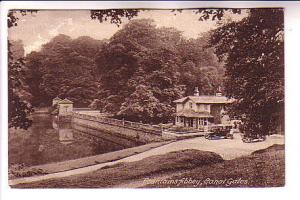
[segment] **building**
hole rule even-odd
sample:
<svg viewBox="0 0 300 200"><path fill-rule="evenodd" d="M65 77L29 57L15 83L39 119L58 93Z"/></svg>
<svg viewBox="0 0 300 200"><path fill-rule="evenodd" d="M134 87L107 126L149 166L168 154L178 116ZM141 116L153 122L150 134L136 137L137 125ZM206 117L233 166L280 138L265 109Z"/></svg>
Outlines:
<svg viewBox="0 0 300 200"><path fill-rule="evenodd" d="M72 113L73 109L73 102L69 100L66 98L58 102L58 105L59 115L68 115Z"/></svg>
<svg viewBox="0 0 300 200"><path fill-rule="evenodd" d="M52 106L56 105L56 103L57 105L59 101L61 101L63 100L58 97L55 97L52 101Z"/></svg>
<svg viewBox="0 0 300 200"><path fill-rule="evenodd" d="M87 108L74 108L73 103L72 101L66 98L64 99L63 100L58 97L57 97L52 100L52 105L55 110L50 113L54 114L58 114L60 116L65 115L69 115L73 113L77 113L90 115L95 116L109 116L109 115L105 113L101 113L99 110L94 110L90 108L86 107Z"/></svg>
<svg viewBox="0 0 300 200"><path fill-rule="evenodd" d="M214 95L200 95L197 86L195 89L194 96L188 96L174 101L176 104L176 113L175 124L180 126L189 127L193 127L197 129L204 128L208 127L209 125L216 124L222 124L229 123L230 120L228 116L229 115L225 115L225 111L226 107L233 101L224 96L219 92Z"/></svg>

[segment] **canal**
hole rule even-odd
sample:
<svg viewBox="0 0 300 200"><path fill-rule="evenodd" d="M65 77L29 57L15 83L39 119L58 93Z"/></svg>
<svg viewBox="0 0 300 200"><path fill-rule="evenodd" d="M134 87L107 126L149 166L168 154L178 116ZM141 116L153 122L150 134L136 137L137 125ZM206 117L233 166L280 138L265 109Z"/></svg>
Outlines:
<svg viewBox="0 0 300 200"><path fill-rule="evenodd" d="M90 138L83 135L85 134L79 134L71 129L70 127L61 129L54 123L53 116L45 113L36 113L32 115L33 125L27 130L13 129L9 129L8 139L9 145L8 156L9 164L23 164L26 166L31 166L62 161L95 155L114 151L124 149L125 147L109 141ZM140 144L136 144L137 147Z"/></svg>

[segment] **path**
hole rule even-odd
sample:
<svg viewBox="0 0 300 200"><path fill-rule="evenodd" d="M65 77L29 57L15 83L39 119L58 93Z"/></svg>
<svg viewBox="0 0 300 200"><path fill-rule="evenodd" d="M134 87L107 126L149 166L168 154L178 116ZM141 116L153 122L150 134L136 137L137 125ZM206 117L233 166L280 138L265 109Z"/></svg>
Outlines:
<svg viewBox="0 0 300 200"><path fill-rule="evenodd" d="M157 155L161 155L169 152L182 150L187 149L193 149L205 151L209 151L214 152L218 154L225 160L230 160L239 157L251 154L252 152L260 149L264 149L275 144L284 144L284 135L274 135L267 137L266 141L262 142L252 143L246 143L242 142L240 134L235 134L233 140L228 139L218 140L208 140L202 137L199 137L190 139L182 140L175 142L144 152L133 157L129 157L125 159L124 158L125 162L130 162L137 161L150 156Z"/></svg>
<svg viewBox="0 0 300 200"><path fill-rule="evenodd" d="M118 160L94 165L77 169L40 176L22 178L11 180L9 181L9 185L16 185L22 183L27 183L55 178L59 178L91 172L99 169L103 167L113 165L122 162L132 162L137 161L150 156L157 155L161 155L169 152L182 150L187 149L195 149L205 151L209 151L214 152L220 155L223 159L228 160L236 158L241 156L245 156L250 154L254 151L261 149L264 149L275 144L284 144L284 136L278 135L271 136L266 139L266 141L257 143L243 143L241 140L239 135L235 135L235 138L232 140L207 140L202 137L195 138L177 141L172 143L161 146L142 153L137 154ZM142 185L139 183L136 184L132 183L133 186Z"/></svg>
<svg viewBox="0 0 300 200"><path fill-rule="evenodd" d="M140 146L129 148L111 152L98 155L81 158L53 163L46 164L29 167L29 169L40 169L49 174L52 173L62 172L94 165L99 164L111 162L117 160L147 151L151 149L159 147L169 143L173 141L165 141L163 142L159 142L151 143Z"/></svg>

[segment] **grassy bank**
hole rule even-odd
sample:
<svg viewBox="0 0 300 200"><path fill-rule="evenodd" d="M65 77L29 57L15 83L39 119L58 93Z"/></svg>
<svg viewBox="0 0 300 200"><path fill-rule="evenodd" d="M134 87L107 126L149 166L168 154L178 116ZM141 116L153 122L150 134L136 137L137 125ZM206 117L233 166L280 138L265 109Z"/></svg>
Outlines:
<svg viewBox="0 0 300 200"><path fill-rule="evenodd" d="M111 166L103 168L94 172L89 173L81 175L72 176L64 178L36 182L28 184L23 184L17 185L14 187L23 188L33 188L37 187L42 188L44 187L49 188L57 188L64 187L62 188L85 187L89 188L106 187L111 187L115 185L121 184L142 178L146 177L150 177L159 174L171 173L177 171L195 168L197 166L206 165L210 165L218 162L222 162L223 160L220 156L214 153L195 150L183 150L185 151L172 152L165 155L157 156L152 156L139 161L127 163L121 163Z"/></svg>
<svg viewBox="0 0 300 200"><path fill-rule="evenodd" d="M128 163L122 163L101 169L90 173L62 178L42 181L26 184L22 184L13 186L19 188L95 188L112 187L120 185L125 187L133 182L143 181L138 187L223 187L253 187L280 186L284 185L284 148L281 144L262 151L255 152L251 155L232 160L224 161L219 155L209 152L194 150L188 150L173 152L163 155L149 157L139 161ZM190 181L198 181L198 185ZM179 180L175 185L174 180ZM224 184L221 183L224 179ZM185 182L180 180L186 180Z"/></svg>
<svg viewBox="0 0 300 200"><path fill-rule="evenodd" d="M274 145L268 148L254 152L251 155L229 160L211 165L200 166L184 173L159 182L149 184L143 187L159 188L162 187L189 187L187 188L196 187L275 187L284 186L285 180L285 172L284 145ZM176 185L173 180L178 180Z"/></svg>

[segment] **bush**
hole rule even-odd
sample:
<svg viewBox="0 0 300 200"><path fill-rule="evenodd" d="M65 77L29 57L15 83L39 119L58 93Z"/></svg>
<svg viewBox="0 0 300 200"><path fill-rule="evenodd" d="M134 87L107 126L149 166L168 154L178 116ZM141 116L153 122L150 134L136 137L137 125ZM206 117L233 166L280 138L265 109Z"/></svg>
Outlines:
<svg viewBox="0 0 300 200"><path fill-rule="evenodd" d="M41 169L33 168L29 168L27 167L23 164L14 164L10 166L9 165L8 176L9 174L9 179L24 177L28 177L36 175L39 175L48 174L48 173Z"/></svg>

